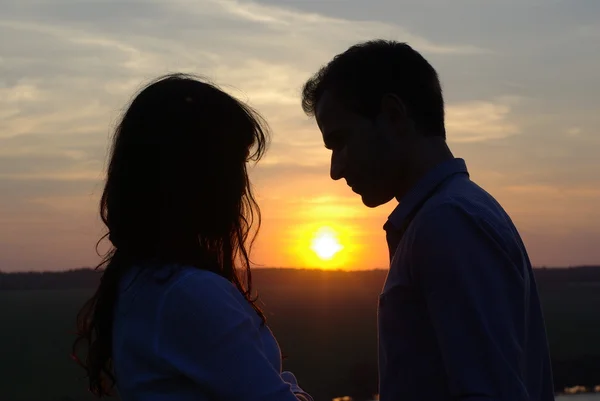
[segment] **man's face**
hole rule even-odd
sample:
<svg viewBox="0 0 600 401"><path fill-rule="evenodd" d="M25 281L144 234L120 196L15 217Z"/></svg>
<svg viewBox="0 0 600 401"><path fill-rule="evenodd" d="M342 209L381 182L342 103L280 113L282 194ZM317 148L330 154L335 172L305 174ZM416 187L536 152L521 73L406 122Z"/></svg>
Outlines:
<svg viewBox="0 0 600 401"><path fill-rule="evenodd" d="M399 129L397 124L392 124L382 115L374 121L349 110L329 92L325 92L319 101L316 110L316 119L322 134L325 146L332 151L330 175L333 180L344 178L353 191L361 196L364 204L369 207L375 207L387 203L397 195L397 190L405 170L406 156L409 146Z"/></svg>

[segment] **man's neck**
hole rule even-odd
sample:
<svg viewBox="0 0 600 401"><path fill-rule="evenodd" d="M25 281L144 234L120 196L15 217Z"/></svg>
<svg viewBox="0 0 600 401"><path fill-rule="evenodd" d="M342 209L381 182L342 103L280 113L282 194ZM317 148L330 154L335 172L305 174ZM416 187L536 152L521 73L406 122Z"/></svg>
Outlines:
<svg viewBox="0 0 600 401"><path fill-rule="evenodd" d="M433 137L423 140L415 150L413 159L411 160L410 171L401 187L396 198L398 202L414 187L418 181L430 171L441 163L455 158L445 140L441 138Z"/></svg>

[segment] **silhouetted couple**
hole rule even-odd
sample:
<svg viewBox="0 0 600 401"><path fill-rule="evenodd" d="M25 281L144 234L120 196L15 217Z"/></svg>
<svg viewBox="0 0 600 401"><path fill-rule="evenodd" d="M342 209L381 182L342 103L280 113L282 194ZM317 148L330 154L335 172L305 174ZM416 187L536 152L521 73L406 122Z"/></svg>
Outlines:
<svg viewBox="0 0 600 401"><path fill-rule="evenodd" d="M134 99L117 127L100 209L113 248L99 267L105 267L99 289L79 313L77 349L84 345L82 363L87 370L92 392L104 395L116 386L123 401L192 400L235 401L277 401L312 400L299 386L293 374L282 371L281 351L252 295L249 258L250 235L261 222L247 173L247 162L260 160L268 144L267 125L257 112L209 83L184 75L169 75L151 83ZM480 401L545 401L554 399L547 340L535 280L527 253L515 226L494 198L470 180L464 160L454 157L446 142L442 89L435 69L409 45L390 41L372 41L353 46L322 68L303 86L302 106L307 115L314 115L326 147L331 150L331 179L345 179L367 207L376 207L396 198L399 203L384 225L390 252L390 270L380 297L378 310L380 399L384 401L443 400Z"/></svg>

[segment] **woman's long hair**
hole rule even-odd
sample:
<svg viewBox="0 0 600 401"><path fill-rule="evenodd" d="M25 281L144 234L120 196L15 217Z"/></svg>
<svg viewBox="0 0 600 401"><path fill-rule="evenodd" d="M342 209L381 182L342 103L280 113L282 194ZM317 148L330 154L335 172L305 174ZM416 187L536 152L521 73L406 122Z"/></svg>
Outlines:
<svg viewBox="0 0 600 401"><path fill-rule="evenodd" d="M94 295L85 304L77 316L77 337L73 345L73 358L87 371L90 391L99 396L110 395L115 384L112 368L112 341L113 315L120 278L132 265L157 266L168 263L192 266L213 271L234 283L265 321L251 294L251 279L249 253L254 237L249 241L250 232L260 227L260 211L253 196L246 166L249 161L259 161L268 146L268 126L260 115L248 106L210 84L192 76L177 74L159 78L146 87L135 97L116 128L106 180L100 204L100 215L108 230L107 236L113 246L96 269L103 269L100 285ZM86 355L80 358L81 347Z"/></svg>

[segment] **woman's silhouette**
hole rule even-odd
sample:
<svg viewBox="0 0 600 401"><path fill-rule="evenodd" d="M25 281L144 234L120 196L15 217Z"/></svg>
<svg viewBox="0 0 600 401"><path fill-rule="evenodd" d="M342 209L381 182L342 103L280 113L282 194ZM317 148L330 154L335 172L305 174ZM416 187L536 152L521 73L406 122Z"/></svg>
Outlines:
<svg viewBox="0 0 600 401"><path fill-rule="evenodd" d="M298 387L292 374L282 371L280 350L251 294L251 278L249 258L250 234L260 226L260 212L252 194L246 166L249 161L258 161L265 152L268 140L267 125L257 112L213 85L186 75L169 75L154 81L136 96L117 127L100 209L113 248L100 265L104 270L99 288L78 314L78 337L74 345L74 358L87 370L91 392L100 396L110 394L115 385L122 400L212 400L281 401L311 398ZM76 355L80 352L87 354L80 359Z"/></svg>

